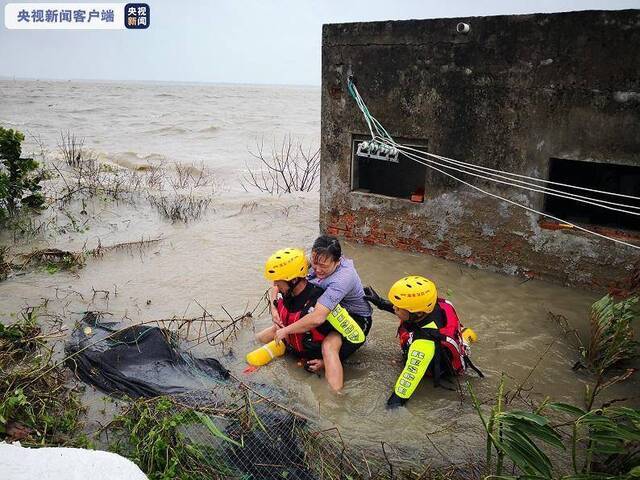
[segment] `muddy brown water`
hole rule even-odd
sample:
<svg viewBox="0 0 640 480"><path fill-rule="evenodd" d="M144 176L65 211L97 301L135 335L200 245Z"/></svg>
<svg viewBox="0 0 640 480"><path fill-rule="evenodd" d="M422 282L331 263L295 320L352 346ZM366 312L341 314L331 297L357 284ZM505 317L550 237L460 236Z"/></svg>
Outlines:
<svg viewBox="0 0 640 480"><path fill-rule="evenodd" d="M153 137L149 142L128 139L122 149L142 151L133 156L132 166L152 155L179 156L180 160L194 160L212 145L229 152L219 173L227 185L213 192L211 209L199 220L186 225L170 223L145 203L89 201L84 216L77 205L69 207L85 226L75 232L67 217L60 217L56 228L32 239L15 240L9 231L0 232L0 244L13 245L14 251L26 251L47 246L73 250L121 242L160 237L164 240L143 250L109 252L99 259L89 258L85 266L75 272L48 273L43 269L28 270L0 283L0 317L4 323L20 308L47 303L47 310L63 315L69 330L86 309L111 312L114 318L132 322L201 314L203 307L218 317L225 316L222 305L234 315L254 306L268 286L262 275L263 262L274 250L288 245L309 248L318 233L318 192L275 196L240 191L235 175L251 135L241 133L271 133L269 119L284 111L278 128L317 137L319 119L317 91L239 87L196 87L185 93L177 87L143 87L149 98L165 99L164 90L174 95L171 105L155 105L152 112L159 129L171 106L188 117L189 131ZM464 324L476 330L480 340L472 346L472 358L488 377L480 380L471 373L466 377L482 400L492 400L502 371L506 373L508 389L529 375L533 366L539 364L526 383L525 394L540 402L544 398L581 404L587 376L570 370L577 357L547 313L563 314L578 331L586 332L590 306L600 294L473 269L433 257L343 242L344 253L353 259L363 281L384 293L399 277L410 274L428 275L454 304ZM254 326L243 329L230 347L233 354L222 357L220 350L199 346L198 355L221 357L236 376L272 387L279 401L317 420L322 427L337 425L346 441L377 446L383 441L403 451L437 461L443 451L452 461L466 461L482 444L480 424L467 395L433 387L427 378L405 408L386 412L385 403L401 369L399 348L395 336L397 323L392 315L376 311L368 342L347 362L343 395L331 394L323 379L305 372L292 359L280 359L248 376L243 376L244 355L256 347L252 332L270 325L269 316L255 318ZM4 91L35 97L22 113L16 104L5 103L0 115L4 121L9 115L20 129L43 129L45 138L55 145L54 116L46 105L56 102L48 88L2 84ZM245 98L261 98L256 118L217 110L220 129L200 133L198 118L178 100L194 94L244 108ZM639 385L638 377L608 390L606 398L632 397ZM74 127L75 110L66 105L61 114L66 126ZM127 101L127 85L112 90L114 101ZM85 123L100 114L96 124L105 127L107 113L82 114ZM144 118L115 118L120 127L130 121L145 129ZM99 395L88 396L95 417L103 404ZM101 86L79 84L76 90L88 97ZM214 168L220 158L214 155L206 159ZM56 95L61 98L68 85L63 84ZM189 149L179 150L180 142L189 142ZM114 131L104 137L115 142ZM102 130L96 126L94 134L98 139ZM105 148L106 141L93 142ZM285 106L296 105L289 113ZM275 98L271 104L265 95Z"/></svg>
<svg viewBox="0 0 640 480"><path fill-rule="evenodd" d="M234 315L254 306L268 285L262 276L263 262L274 249L286 245L310 246L317 233L317 194L298 194L279 197L264 196L248 201L245 195L228 195L216 203L216 210L190 226L169 224L145 207L112 206L110 221L97 221L88 239L76 234L55 240L58 247L73 249L100 235L104 244L163 234L163 241L142 251L108 253L101 259L89 258L85 267L74 273L64 272L53 274L38 270L12 277L0 284L0 311L4 317L24 306L40 304L47 298L49 311L64 313L69 329L87 308L111 312L114 319L126 318L125 323L200 314L202 306L217 316L224 317L221 305ZM346 255L353 258L363 281L383 292L399 277L412 273L430 276L454 304L464 323L478 332L479 340L472 348L473 359L488 377L479 380L471 373L467 377L481 398L491 399L502 371L508 374L508 387L525 378L536 363L540 362L526 386L537 402L548 396L554 400L581 403L586 377L570 370L577 356L560 334L557 326L547 318L549 312L564 315L575 326L584 331L590 305L599 295L533 280L529 281L473 269L433 257L343 242ZM237 377L273 387L279 401L315 419L323 426L336 425L348 441L378 446L381 441L415 452L430 448L425 435L458 460L468 459L468 450L480 444L479 422L467 396L443 389L435 389L427 378L406 407L390 413L383 408L402 366L395 334L397 323L392 315L376 311L368 342L347 362L344 393L338 396L329 391L324 380L301 369L292 359L280 359L250 375L243 375L245 353L256 347L251 326L244 329L229 347L234 355L221 357L221 351L200 345L197 354L221 358ZM629 396L638 386L636 379L609 391L609 397ZM271 320L264 315L255 319L255 329L265 328ZM98 395L91 400L100 405Z"/></svg>

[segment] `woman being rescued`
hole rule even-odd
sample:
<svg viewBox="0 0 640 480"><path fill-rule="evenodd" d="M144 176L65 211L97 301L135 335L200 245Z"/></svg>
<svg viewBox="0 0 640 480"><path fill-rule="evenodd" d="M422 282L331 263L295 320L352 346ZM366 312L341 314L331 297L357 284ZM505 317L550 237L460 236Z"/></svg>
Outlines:
<svg viewBox="0 0 640 480"><path fill-rule="evenodd" d="M323 368L329 386L335 391L339 391L343 388L344 378L342 362L357 350L364 342L371 327L371 307L364 299L364 289L352 261L343 257L340 244L335 237L323 235L317 238L313 245L311 262L313 267L308 276L309 283L318 288L322 293L314 299L315 303L307 308L300 318L293 321L284 322L277 307L272 307L273 327L273 338L277 341L287 340L294 336L309 333L306 346L311 350L319 348L321 354L305 354L306 364L305 368L313 372L320 372ZM258 340L268 341L270 333ZM283 294L280 283L277 291ZM309 343L309 338L317 340Z"/></svg>
<svg viewBox="0 0 640 480"><path fill-rule="evenodd" d="M433 282L423 276L407 276L394 283L388 293L388 301L383 299L370 287L365 288L365 299L381 309L395 314L400 321L397 333L405 360L405 365L395 384L394 390L387 402L387 408L394 408L405 404L412 395L423 377L429 371L436 386L440 386L440 378L464 374L467 367L472 369L481 377L485 376L473 364L469 356L469 343L476 340L476 334L471 330L463 327L453 306L447 299L438 298L436 286Z"/></svg>

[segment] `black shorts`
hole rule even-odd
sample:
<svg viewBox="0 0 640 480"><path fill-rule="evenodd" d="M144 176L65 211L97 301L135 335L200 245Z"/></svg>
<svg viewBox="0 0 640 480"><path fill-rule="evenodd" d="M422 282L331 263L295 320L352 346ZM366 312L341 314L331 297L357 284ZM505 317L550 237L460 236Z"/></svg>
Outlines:
<svg viewBox="0 0 640 480"><path fill-rule="evenodd" d="M341 347L339 352L339 356L342 361L346 360L350 356L362 346L366 341L358 344L354 344L343 338ZM322 359L321 344L314 342L311 344L305 342L305 355L310 359ZM372 324L372 320L371 316L365 317L353 314L349 314L358 324L362 329L366 337L370 330ZM317 328L317 330L324 335L326 335L333 331L338 331L327 321Z"/></svg>

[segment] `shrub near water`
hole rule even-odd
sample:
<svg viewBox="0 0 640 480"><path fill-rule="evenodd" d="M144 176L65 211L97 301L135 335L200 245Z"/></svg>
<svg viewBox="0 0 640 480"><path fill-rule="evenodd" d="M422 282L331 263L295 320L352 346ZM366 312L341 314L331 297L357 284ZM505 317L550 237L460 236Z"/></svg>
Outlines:
<svg viewBox="0 0 640 480"><path fill-rule="evenodd" d="M589 338L583 338L576 330L569 327L567 319L561 315L549 314L551 319L557 322L574 347L578 349L579 359L573 367L574 370L586 369L594 378L594 382L585 386L585 403L587 410L591 410L598 395L611 386L626 380L638 370L631 365L638 357L638 343L634 335L634 326L640 317L638 309L639 296L633 296L617 301L610 295L606 295L592 305L589 321Z"/></svg>
<svg viewBox="0 0 640 480"><path fill-rule="evenodd" d="M208 415L197 410L179 405L167 396L150 399L142 399L132 402L130 406L109 425L109 431L118 439L111 446L111 450L132 460L147 474L150 480L187 480L229 478L232 473L222 461L216 461L217 455L216 450L209 444L213 438L239 445L219 430ZM210 440L203 443L192 442L187 435L188 428L203 426L209 433L205 436Z"/></svg>
<svg viewBox="0 0 640 480"><path fill-rule="evenodd" d="M50 336L58 336L59 332L45 333L38 324L36 312L33 308L23 311L18 320L7 326L0 322L0 441L20 440L24 443L35 445L79 445L83 444L79 435L79 420L84 410L77 391L67 385L68 374L52 360L53 350L46 344Z"/></svg>
<svg viewBox="0 0 640 480"><path fill-rule="evenodd" d="M636 296L616 302L609 294L593 304L590 319L590 338L588 343L584 342L579 348L580 353L585 367L596 376L596 383L592 386L587 385L585 393L585 400L588 410L593 406L596 396L602 391L615 384L625 380L635 373L635 368L627 368L613 377L608 374L628 365L638 357L638 342L634 339L633 323L637 321L639 314L635 308L639 298Z"/></svg>
<svg viewBox="0 0 640 480"><path fill-rule="evenodd" d="M20 132L0 127L0 221L8 215L13 215L23 206L38 208L42 206L44 199L41 193L41 188L40 184L44 177L42 172L38 172L38 162L31 158L21 158L22 151L21 144L24 140L24 135Z"/></svg>
<svg viewBox="0 0 640 480"><path fill-rule="evenodd" d="M485 467L487 478L510 480L628 480L640 477L640 410L627 407L611 406L588 410L564 403L550 403L547 398L533 411L505 410L504 375L499 385L497 400L487 416L471 386L467 383L473 404L487 434ZM547 454L550 449L564 455L571 467L571 473L562 472L563 468L553 463ZM553 411L564 416L563 421L554 424L549 418Z"/></svg>
<svg viewBox="0 0 640 480"><path fill-rule="evenodd" d="M635 306L640 299L636 296L617 302L609 295L607 295L593 304L590 320L590 326L591 334L589 343L581 347L581 353L587 367L595 373L602 374L622 363L630 361L638 356L638 343L634 338L632 322L639 316Z"/></svg>

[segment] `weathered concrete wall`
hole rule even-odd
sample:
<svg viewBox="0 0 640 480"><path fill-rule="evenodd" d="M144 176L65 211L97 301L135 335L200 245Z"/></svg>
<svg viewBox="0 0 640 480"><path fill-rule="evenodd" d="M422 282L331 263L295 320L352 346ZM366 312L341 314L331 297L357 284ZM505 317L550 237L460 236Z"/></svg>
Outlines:
<svg viewBox="0 0 640 480"><path fill-rule="evenodd" d="M599 288L606 287L628 275L639 258L638 251L576 231L542 229L540 216L480 193L434 173L427 174L425 202L421 203L351 191L351 147L353 135L369 133L363 119L346 89L347 75L352 72L370 110L393 136L426 140L430 152L486 166L547 179L549 157L640 165L640 9L615 12L593 11L567 13L325 25L323 30L321 184L320 229L370 244L385 245L433 254L467 264L513 274ZM473 183L536 209L543 208L542 194ZM467 35L456 33L458 22L470 23L471 29ZM633 233L612 232L638 244Z"/></svg>

